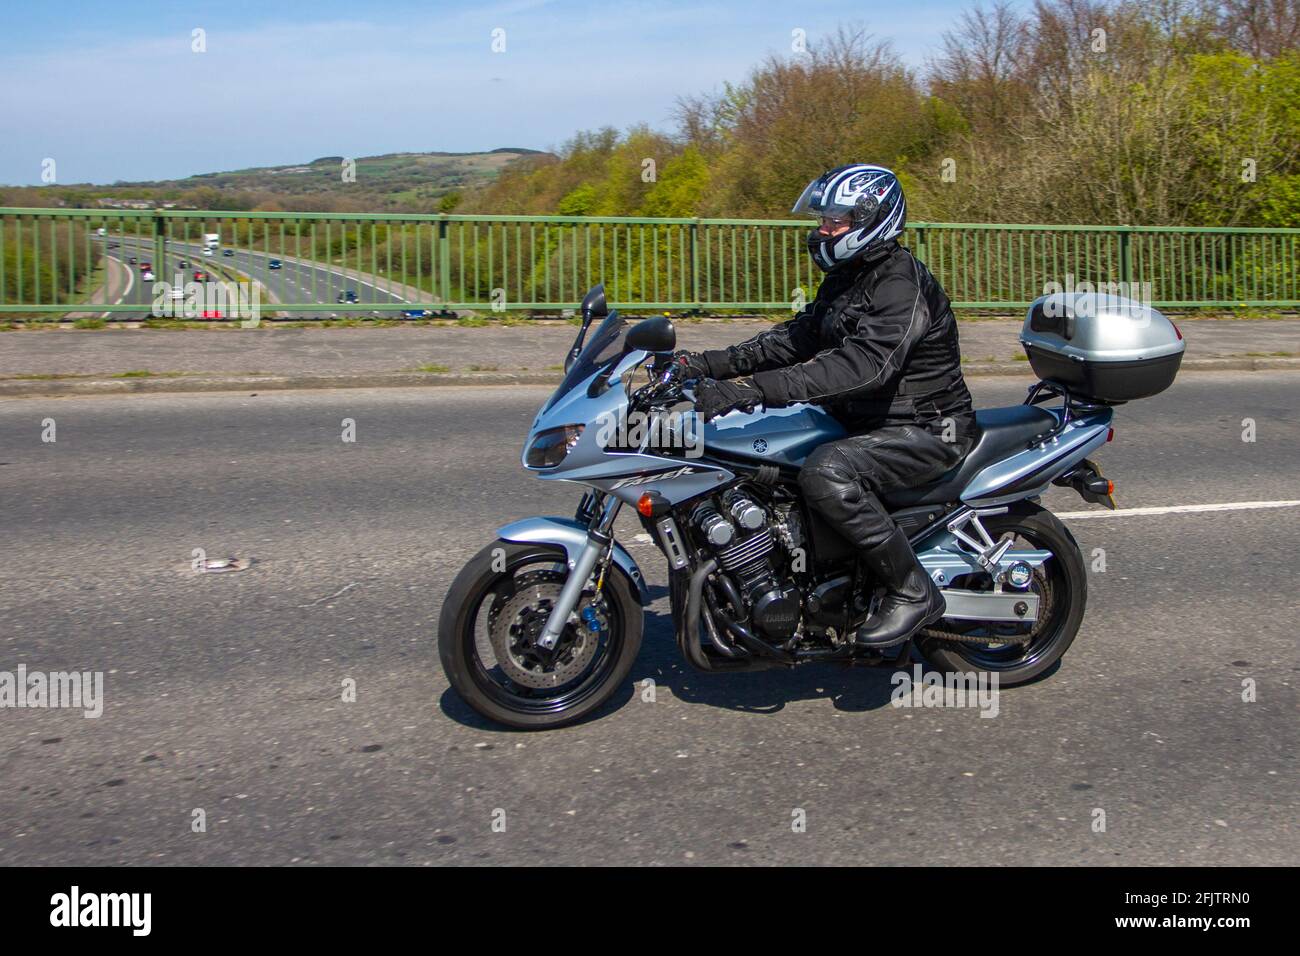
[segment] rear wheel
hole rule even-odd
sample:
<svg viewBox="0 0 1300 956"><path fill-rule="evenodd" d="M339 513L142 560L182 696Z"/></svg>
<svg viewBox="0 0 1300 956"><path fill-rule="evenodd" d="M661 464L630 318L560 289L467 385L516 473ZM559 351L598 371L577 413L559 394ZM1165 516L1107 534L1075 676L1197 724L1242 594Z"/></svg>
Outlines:
<svg viewBox="0 0 1300 956"><path fill-rule="evenodd" d="M620 570L611 564L599 595L591 585L582 595L576 608L580 620L566 625L553 652L535 644L569 573L562 548L498 540L478 553L457 576L443 604L439 625L439 650L443 668L454 690L477 712L499 723L522 729L551 729L581 719L604 704L629 674L640 648L643 620L635 589Z"/></svg>
<svg viewBox="0 0 1300 956"><path fill-rule="evenodd" d="M917 648L932 665L945 672L981 671L998 675L999 686L1014 686L1035 679L1059 661L1074 640L1084 615L1087 591L1086 569L1075 538L1054 514L1038 505L1027 502L1014 505L1007 514L982 519L993 540L1013 537L1013 550L1043 549L1053 554L1041 567L1035 569L1028 590L1039 595L1039 610L1034 620L1021 623L987 623L943 620L917 634ZM952 582L952 586L980 590L993 589L992 576L982 573L966 575Z"/></svg>

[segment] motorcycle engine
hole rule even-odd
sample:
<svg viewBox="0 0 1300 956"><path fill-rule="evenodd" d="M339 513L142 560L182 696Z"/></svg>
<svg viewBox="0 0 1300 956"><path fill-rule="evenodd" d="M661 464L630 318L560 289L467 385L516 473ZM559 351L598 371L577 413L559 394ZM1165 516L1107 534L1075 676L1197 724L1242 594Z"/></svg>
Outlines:
<svg viewBox="0 0 1300 956"><path fill-rule="evenodd" d="M722 569L736 584L754 625L765 638L774 641L785 641L795 633L801 618L801 595L794 582L779 575L773 560L778 537L784 542L791 535L788 525L772 520L767 511L742 491L734 488L723 493L719 500L702 502L691 514L691 523L712 551Z"/></svg>

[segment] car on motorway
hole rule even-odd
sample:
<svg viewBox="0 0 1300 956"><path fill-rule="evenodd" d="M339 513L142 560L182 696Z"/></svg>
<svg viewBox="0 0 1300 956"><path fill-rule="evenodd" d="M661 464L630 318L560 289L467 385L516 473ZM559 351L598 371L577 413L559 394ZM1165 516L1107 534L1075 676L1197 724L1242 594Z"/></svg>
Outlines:
<svg viewBox="0 0 1300 956"><path fill-rule="evenodd" d="M429 310L419 309L410 309L401 311L401 315L407 318L414 319L423 318L432 314Z"/></svg>
<svg viewBox="0 0 1300 956"><path fill-rule="evenodd" d="M137 258L134 256L130 256L127 260L128 264L132 264L133 265L137 263Z"/></svg>
<svg viewBox="0 0 1300 956"><path fill-rule="evenodd" d="M178 264L178 268L182 270L188 269L190 267L190 263L187 261L180 261Z"/></svg>
<svg viewBox="0 0 1300 956"><path fill-rule="evenodd" d="M281 260L277 259L270 259L268 264L268 268L272 270L279 270L282 268L282 264Z"/></svg>
<svg viewBox="0 0 1300 956"><path fill-rule="evenodd" d="M336 300L339 303L358 303L357 293L353 290L349 289L338 293Z"/></svg>
<svg viewBox="0 0 1300 956"><path fill-rule="evenodd" d="M149 269L142 269L141 275L141 279L146 282L153 281L155 277L153 272Z"/></svg>
<svg viewBox="0 0 1300 956"><path fill-rule="evenodd" d="M193 273L193 281L198 282L208 281L208 274L202 270L195 270Z"/></svg>
<svg viewBox="0 0 1300 956"><path fill-rule="evenodd" d="M107 244L107 249L115 249L120 247L120 243L115 242L111 242Z"/></svg>
<svg viewBox="0 0 1300 956"><path fill-rule="evenodd" d="M214 254L212 248L204 248L202 251L203 255L207 256L211 256Z"/></svg>
<svg viewBox="0 0 1300 956"><path fill-rule="evenodd" d="M222 255L226 257L233 257L235 253L233 249L228 248L223 250Z"/></svg>

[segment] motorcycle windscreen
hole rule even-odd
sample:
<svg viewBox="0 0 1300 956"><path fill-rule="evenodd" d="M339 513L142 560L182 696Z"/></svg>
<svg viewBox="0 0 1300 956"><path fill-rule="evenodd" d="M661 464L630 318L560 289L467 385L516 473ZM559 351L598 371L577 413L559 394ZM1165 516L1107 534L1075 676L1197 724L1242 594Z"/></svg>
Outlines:
<svg viewBox="0 0 1300 956"><path fill-rule="evenodd" d="M576 386L589 378L602 367L623 354L625 336L630 324L616 312L612 312L586 341L583 348L543 410L547 410Z"/></svg>

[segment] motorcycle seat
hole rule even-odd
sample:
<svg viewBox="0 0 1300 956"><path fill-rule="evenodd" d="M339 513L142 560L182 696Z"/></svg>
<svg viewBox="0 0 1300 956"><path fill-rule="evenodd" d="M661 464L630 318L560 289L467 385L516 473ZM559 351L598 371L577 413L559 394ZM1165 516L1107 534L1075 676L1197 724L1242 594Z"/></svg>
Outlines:
<svg viewBox="0 0 1300 956"><path fill-rule="evenodd" d="M957 501L967 484L985 467L1028 447L1032 442L1049 432L1057 423L1056 417L1042 408L1028 404L975 411L975 418L980 431L976 442L964 458L952 469L930 482L913 487L888 491L881 496L883 503L893 509L932 504L944 504Z"/></svg>

